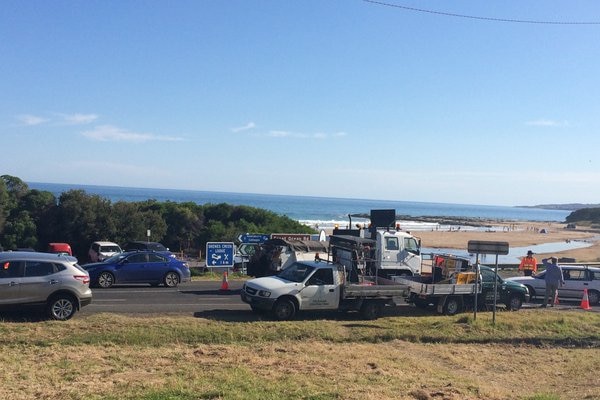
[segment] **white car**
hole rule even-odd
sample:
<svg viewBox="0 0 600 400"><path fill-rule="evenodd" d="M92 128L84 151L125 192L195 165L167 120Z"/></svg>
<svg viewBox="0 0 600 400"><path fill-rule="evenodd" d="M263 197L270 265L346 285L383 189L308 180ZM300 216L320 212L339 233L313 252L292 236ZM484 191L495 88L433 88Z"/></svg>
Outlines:
<svg viewBox="0 0 600 400"><path fill-rule="evenodd" d="M101 262L110 257L118 253L122 253L122 250L118 244L112 242L104 241L96 241L91 244L88 254L89 258L92 262Z"/></svg>
<svg viewBox="0 0 600 400"><path fill-rule="evenodd" d="M558 292L559 299L564 300L581 301L585 287L587 288L589 301L590 305L598 305L600 302L600 268L596 267L578 266L561 266L563 273L565 284L559 287ZM545 293L545 271L534 276L512 277L506 279L523 284L528 288L531 299L535 298L543 300Z"/></svg>

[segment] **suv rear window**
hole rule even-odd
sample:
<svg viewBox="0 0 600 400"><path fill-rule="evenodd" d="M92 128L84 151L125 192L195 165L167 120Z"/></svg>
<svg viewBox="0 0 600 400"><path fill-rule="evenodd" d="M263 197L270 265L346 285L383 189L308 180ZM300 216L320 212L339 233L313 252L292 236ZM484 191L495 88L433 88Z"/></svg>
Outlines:
<svg viewBox="0 0 600 400"><path fill-rule="evenodd" d="M33 261L27 261L25 267L25 272L24 276L27 277L44 276L53 274L58 271L53 263Z"/></svg>

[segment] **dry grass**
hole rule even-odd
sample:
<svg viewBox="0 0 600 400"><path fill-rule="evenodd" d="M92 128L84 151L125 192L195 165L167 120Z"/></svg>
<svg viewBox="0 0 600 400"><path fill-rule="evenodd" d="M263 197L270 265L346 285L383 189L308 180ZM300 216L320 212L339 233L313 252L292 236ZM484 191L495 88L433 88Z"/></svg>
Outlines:
<svg viewBox="0 0 600 400"><path fill-rule="evenodd" d="M6 322L0 323L0 361L3 383L0 387L0 399L369 399L600 399L600 385L597 376L597 362L600 358L600 315L585 313L554 313L532 310L518 313L500 313L496 327L491 325L489 313L481 314L475 322L467 315L454 317L422 316L417 318L389 317L373 322L346 320L310 320L285 323L270 322L228 323L188 317L158 318L129 318L121 316L103 315L75 319L66 323L46 322L38 323ZM589 340L570 341L573 336Z"/></svg>

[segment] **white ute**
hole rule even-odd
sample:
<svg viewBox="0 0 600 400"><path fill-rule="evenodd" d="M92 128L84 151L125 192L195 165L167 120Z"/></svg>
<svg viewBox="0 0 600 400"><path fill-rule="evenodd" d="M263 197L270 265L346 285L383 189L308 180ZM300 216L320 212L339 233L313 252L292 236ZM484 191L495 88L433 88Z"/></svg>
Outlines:
<svg viewBox="0 0 600 400"><path fill-rule="evenodd" d="M289 266L278 275L253 279L246 282L241 290L241 299L250 305L254 312L271 312L276 320L287 320L293 318L296 312L306 310L353 310L360 311L364 319L374 319L380 316L383 308L386 304L395 305L407 294L408 285L389 285L355 284L348 283L344 266L323 261L298 261Z"/></svg>

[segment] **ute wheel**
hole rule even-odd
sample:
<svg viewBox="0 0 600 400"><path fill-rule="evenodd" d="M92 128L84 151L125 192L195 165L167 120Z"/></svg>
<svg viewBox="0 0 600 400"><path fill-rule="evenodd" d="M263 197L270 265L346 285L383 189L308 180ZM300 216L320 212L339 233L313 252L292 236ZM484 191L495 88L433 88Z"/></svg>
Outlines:
<svg viewBox="0 0 600 400"><path fill-rule="evenodd" d="M179 275L176 273L171 271L167 273L164 277L163 281L165 286L168 287L176 287L179 283Z"/></svg>
<svg viewBox="0 0 600 400"><path fill-rule="evenodd" d="M274 318L278 320L287 320L291 319L295 315L296 309L294 303L290 300L286 299L282 299L277 301L273 307L273 310L272 310Z"/></svg>
<svg viewBox="0 0 600 400"><path fill-rule="evenodd" d="M98 286L102 288L108 288L114 285L114 279L115 281L113 274L109 272L103 272L99 275L98 280Z"/></svg>
<svg viewBox="0 0 600 400"><path fill-rule="evenodd" d="M517 311L522 307L523 301L520 295L514 295L512 296L511 296L507 305L509 310L512 311Z"/></svg>
<svg viewBox="0 0 600 400"><path fill-rule="evenodd" d="M367 301L361 306L360 313L363 318L367 320L372 320L376 319L381 315L382 311L382 306L380 303L372 301Z"/></svg>
<svg viewBox="0 0 600 400"><path fill-rule="evenodd" d="M588 293L588 298L590 305L596 305L600 304L600 293L594 290L589 290Z"/></svg>
<svg viewBox="0 0 600 400"><path fill-rule="evenodd" d="M65 321L71 318L75 313L77 309L77 302L71 295L62 294L51 298L47 305L47 313L49 317L55 320Z"/></svg>
<svg viewBox="0 0 600 400"><path fill-rule="evenodd" d="M462 303L461 299L457 297L451 296L452 297L448 297L444 305L443 310L443 314L448 315L454 315L458 313L462 310Z"/></svg>

